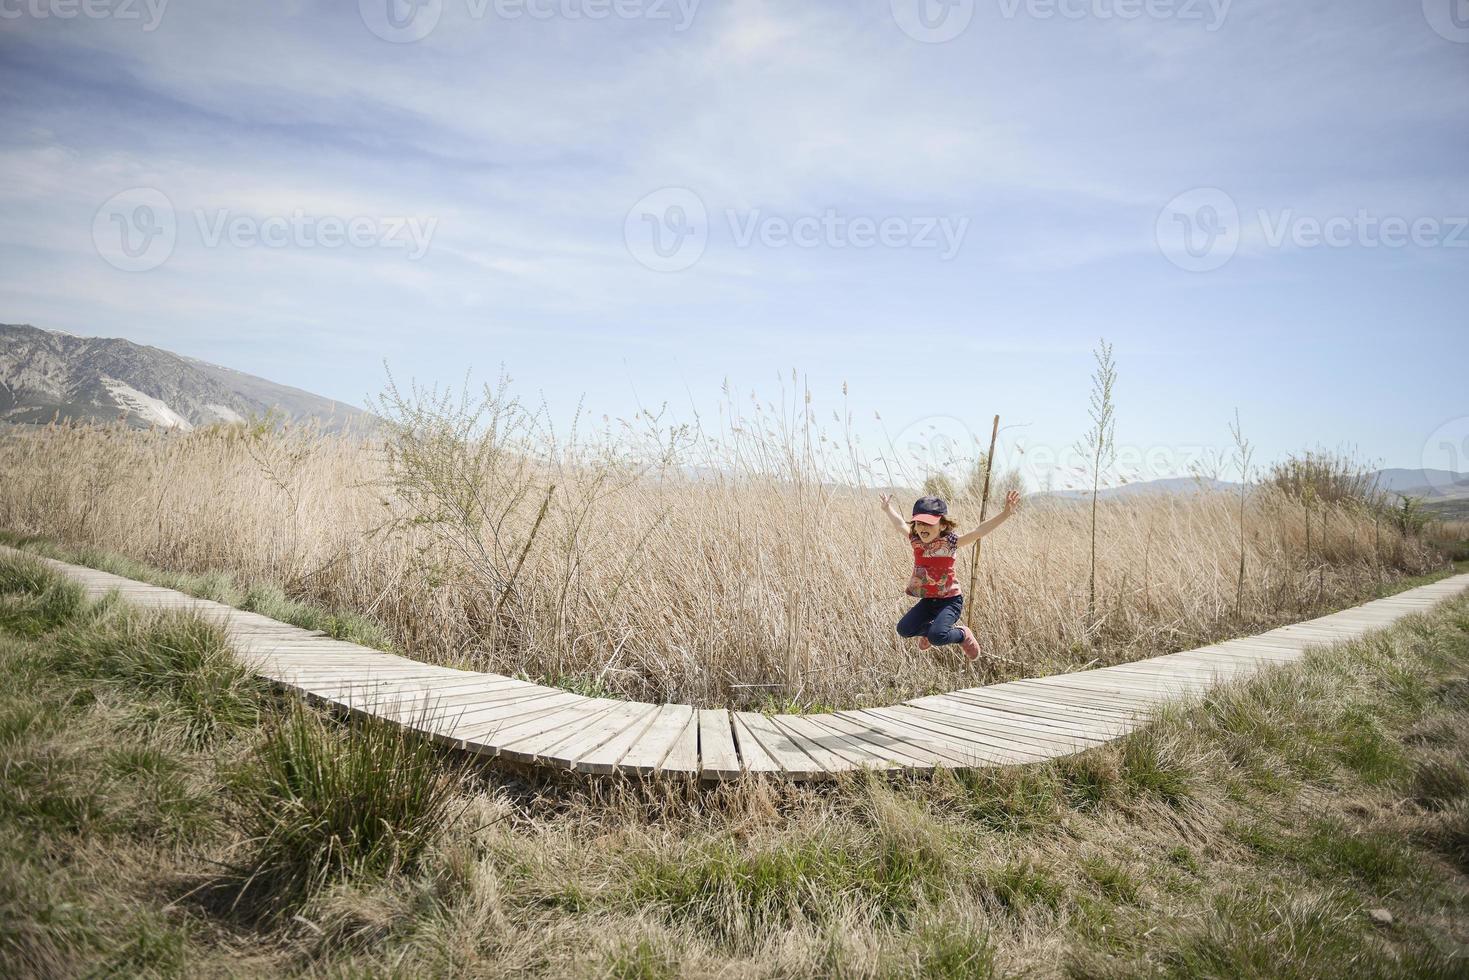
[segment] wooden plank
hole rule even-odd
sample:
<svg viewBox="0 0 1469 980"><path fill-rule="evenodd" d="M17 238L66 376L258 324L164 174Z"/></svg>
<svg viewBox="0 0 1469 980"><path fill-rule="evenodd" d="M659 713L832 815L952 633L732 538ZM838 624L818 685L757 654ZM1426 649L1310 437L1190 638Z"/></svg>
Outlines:
<svg viewBox="0 0 1469 980"><path fill-rule="evenodd" d="M1091 676L1073 679L1072 675L1065 675L1066 679L1058 684L1089 692L1106 693L1113 697L1164 700L1186 696L1207 690L1212 685L1212 681L1199 677L1189 677L1171 673L1158 675L1132 671L1123 673L1110 672L1105 676Z"/></svg>
<svg viewBox="0 0 1469 980"><path fill-rule="evenodd" d="M1166 699L1166 694L1154 691L1136 691L1124 690L1117 686L1082 682L1078 683L1069 679L1069 675L1055 675L1050 677L1020 680L1007 682L1018 687L1045 694L1048 698L1059 693L1069 693L1081 696L1088 702L1107 704L1124 709L1129 708L1150 707L1160 700Z"/></svg>
<svg viewBox="0 0 1469 980"><path fill-rule="evenodd" d="M1006 755L987 751L971 743L958 743L926 728L919 727L878 713L882 709L863 709L855 711L834 712L836 718L852 721L883 734L906 740L946 760L949 768L965 768L993 764L1004 764L1012 760Z"/></svg>
<svg viewBox="0 0 1469 980"><path fill-rule="evenodd" d="M1119 672L1114 668L1108 668L1075 672L1035 679L1036 683L1048 685L1061 684L1089 691L1105 691L1121 697L1140 697L1145 698L1170 695L1175 691L1207 686L1208 682L1172 673L1159 677L1152 677L1136 673Z"/></svg>
<svg viewBox="0 0 1469 980"><path fill-rule="evenodd" d="M768 715L768 721L785 736L787 740L809 758L823 776L852 770L858 767L847 758L823 743L823 733L819 728L813 733L803 724L798 716L783 714Z"/></svg>
<svg viewBox="0 0 1469 980"><path fill-rule="evenodd" d="M745 770L754 773L779 773L783 771L779 762L765 750L751 732L745 719L749 712L731 712L733 730L738 751Z"/></svg>
<svg viewBox="0 0 1469 980"><path fill-rule="evenodd" d="M1008 735L989 727L960 720L937 713L900 704L881 710L887 715L940 733L948 740L965 740L997 751L1015 754L1018 761L1033 761L1056 754L1046 744L1033 738Z"/></svg>
<svg viewBox="0 0 1469 980"><path fill-rule="evenodd" d="M452 706L457 713L453 726L441 730L446 733L467 742L483 745L498 730L507 724L550 713L563 707L588 700L568 692L556 694L526 696L507 699L502 702L470 707Z"/></svg>
<svg viewBox="0 0 1469 980"><path fill-rule="evenodd" d="M955 692L951 696L990 706L1043 715L1078 724L1085 723L1118 731L1125 731L1133 727L1140 713L1136 711L1123 712L1060 699L1033 696L1026 690L997 685L981 690L971 689Z"/></svg>
<svg viewBox="0 0 1469 980"><path fill-rule="evenodd" d="M1018 687L1048 691L1052 689L1064 689L1085 693L1124 708L1149 703L1165 693L1159 690L1161 685L1139 678L1127 678L1095 671L1051 675L1044 677L1019 679L1005 683Z"/></svg>
<svg viewBox="0 0 1469 980"><path fill-rule="evenodd" d="M760 748L780 766L781 770L793 779L806 780L826 778L827 771L800 747L783 729L773 723L770 717L758 713L740 712L741 724L757 742Z"/></svg>
<svg viewBox="0 0 1469 980"><path fill-rule="evenodd" d="M691 776L698 774L698 716L696 710L691 709L686 727L672 743L656 770L660 774L671 773Z"/></svg>
<svg viewBox="0 0 1469 980"><path fill-rule="evenodd" d="M1116 696L1109 693L1079 689L1057 683L1048 685L1025 685L1015 684L1001 693L1008 694L1023 694L1043 703L1068 706L1126 721L1141 718L1149 718L1158 705L1168 698L1119 700Z"/></svg>
<svg viewBox="0 0 1469 980"><path fill-rule="evenodd" d="M857 740L863 744L902 763L907 768L917 770L928 770L952 765L949 759L933 752L912 740L885 733L849 719L830 714L822 714L809 717L812 722Z"/></svg>
<svg viewBox="0 0 1469 980"><path fill-rule="evenodd" d="M969 753L986 763L1010 764L1014 762L1035 761L1043 756L1033 750L1017 749L966 731L899 705L885 708L862 709L859 713L875 725L902 726L918 736L926 736L932 744L940 746L944 751L957 750L961 753Z"/></svg>
<svg viewBox="0 0 1469 980"><path fill-rule="evenodd" d="M455 732L462 737L471 730L474 742L501 755L510 747L560 729L577 721L589 721L614 706L603 699L595 699L571 695L568 700L556 701L554 697L540 699L541 706L535 710L475 723L472 729ZM562 732L557 741L568 733Z"/></svg>
<svg viewBox="0 0 1469 980"><path fill-rule="evenodd" d="M694 718L694 709L688 705L666 704L660 706L658 714L643 733L628 749L622 758L615 763L617 771L647 775L655 772L675 743L689 727Z"/></svg>
<svg viewBox="0 0 1469 980"><path fill-rule="evenodd" d="M383 712L400 711L417 704L431 704L434 708L451 709L460 716L496 705L528 701L551 696L557 693L554 689L523 690L518 687L493 687L483 688L472 686L444 689L423 687L384 692L373 689L351 689L328 694L317 694L321 699L351 707L378 710Z"/></svg>
<svg viewBox="0 0 1469 980"><path fill-rule="evenodd" d="M625 708L629 702L599 698L587 699L583 704L566 708L563 720L553 726L551 718L527 725L528 733L517 737L511 742L498 744L498 754L513 761L528 762L543 762L556 747L582 735L585 731L598 725L609 716Z"/></svg>
<svg viewBox="0 0 1469 980"><path fill-rule="evenodd" d="M568 747L559 748L554 757L564 762L569 758L571 767L577 772L600 774L610 774L616 771L617 764L662 714L665 705L648 705L648 710L611 737L595 747L578 753L572 758L572 750Z"/></svg>
<svg viewBox="0 0 1469 980"><path fill-rule="evenodd" d="M1006 698L981 696L971 697L956 693L921 699L921 701L951 702L957 705L978 708L1013 718L1017 724L1038 724L1062 734L1090 739L1109 740L1115 737L1121 729L1120 722L1099 720L1093 716L1077 714L1051 705L1036 705L1021 703Z"/></svg>
<svg viewBox="0 0 1469 980"><path fill-rule="evenodd" d="M934 698L921 705L910 703L904 705L914 711L930 713L951 723L986 733L993 732L1021 745L1027 744L1059 753L1068 753L1108 741L1102 736L1084 737L1045 726L1039 722L1023 722L995 711L960 701Z"/></svg>
<svg viewBox="0 0 1469 980"><path fill-rule="evenodd" d="M701 778L707 780L725 780L737 777L741 771L740 761L733 734L731 719L726 709L698 709L699 753L699 770Z"/></svg>
<svg viewBox="0 0 1469 980"><path fill-rule="evenodd" d="M500 675L487 674L458 678L434 678L427 682L417 679L400 680L385 679L372 682L375 689L387 693L394 693L423 689L427 683L434 691L465 693L470 690L487 690L508 689L521 686L521 682ZM341 690L355 682L344 684L327 683L309 688L313 693L328 694Z"/></svg>
<svg viewBox="0 0 1469 980"><path fill-rule="evenodd" d="M899 765L888 756L865 747L844 735L803 716L784 714L772 717L779 727L795 733L805 740L805 744L814 745L840 759L850 768L861 768L883 770L895 768Z"/></svg>
<svg viewBox="0 0 1469 980"><path fill-rule="evenodd" d="M1179 677L1211 684L1219 681L1248 677L1258 672L1261 666L1260 662L1236 657L1226 659L1218 658L1184 659L1166 663L1142 662L1115 666L1110 669L1122 674L1134 674L1145 677Z"/></svg>

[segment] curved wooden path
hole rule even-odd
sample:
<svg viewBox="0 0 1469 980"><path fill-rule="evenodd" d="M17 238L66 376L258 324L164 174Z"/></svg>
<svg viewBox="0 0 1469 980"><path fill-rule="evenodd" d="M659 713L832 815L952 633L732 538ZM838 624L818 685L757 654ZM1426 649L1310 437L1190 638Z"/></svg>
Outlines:
<svg viewBox="0 0 1469 980"><path fill-rule="evenodd" d="M438 742L487 756L589 773L674 774L718 781L756 772L794 780L821 779L860 768L925 770L1027 763L1068 755L1111 740L1146 722L1153 708L1167 700L1204 691L1219 680L1245 676L1265 665L1295 662L1306 648L1359 637L1469 589L1467 573L1322 617L1220 644L1116 666L972 688L881 707L807 715L778 715L593 698L500 675L439 667L342 641L209 600L51 559L39 559L81 584L92 598L117 590L126 601L148 608L189 610L218 623L257 676L356 713L379 716L429 734Z"/></svg>

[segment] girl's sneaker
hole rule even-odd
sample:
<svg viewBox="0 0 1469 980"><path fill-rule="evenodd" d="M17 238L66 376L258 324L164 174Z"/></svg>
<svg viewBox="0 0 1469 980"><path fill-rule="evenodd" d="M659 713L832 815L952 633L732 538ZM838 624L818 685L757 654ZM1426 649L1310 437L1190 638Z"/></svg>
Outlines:
<svg viewBox="0 0 1469 980"><path fill-rule="evenodd" d="M918 651L928 651L931 647L931 643L926 636L920 636L917 642Z"/></svg>
<svg viewBox="0 0 1469 980"><path fill-rule="evenodd" d="M980 653L980 646L979 642L970 629L966 626L959 626L965 636L961 643L961 648L966 660L971 662L976 661Z"/></svg>

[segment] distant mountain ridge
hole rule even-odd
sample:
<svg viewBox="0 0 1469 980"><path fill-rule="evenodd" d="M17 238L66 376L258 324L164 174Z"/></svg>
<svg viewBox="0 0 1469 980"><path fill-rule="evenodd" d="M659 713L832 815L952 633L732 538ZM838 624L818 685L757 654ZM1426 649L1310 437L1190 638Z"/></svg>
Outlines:
<svg viewBox="0 0 1469 980"><path fill-rule="evenodd" d="M0 422L46 424L54 419L110 422L121 418L132 426L189 429L220 422L236 422L274 410L295 423L314 422L329 431L364 428L372 417L360 408L237 371L120 338L81 337L21 324L0 324Z"/></svg>
<svg viewBox="0 0 1469 980"><path fill-rule="evenodd" d="M1380 489L1401 496L1410 496L1430 500L1469 497L1469 473L1458 473L1447 470L1390 468L1374 472ZM1130 483L1119 486L1102 488L1098 493L1099 499L1116 499L1154 494L1189 493L1205 490L1238 490L1239 483L1209 478L1175 477ZM1041 495L1066 500L1090 499L1090 490L1067 489L1040 493Z"/></svg>

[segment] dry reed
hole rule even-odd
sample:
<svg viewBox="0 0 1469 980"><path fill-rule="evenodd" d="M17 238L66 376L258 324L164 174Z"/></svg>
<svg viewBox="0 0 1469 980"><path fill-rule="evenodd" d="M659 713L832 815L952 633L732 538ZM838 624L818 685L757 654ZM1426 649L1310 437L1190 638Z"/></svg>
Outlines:
<svg viewBox="0 0 1469 980"><path fill-rule="evenodd" d="M390 388L380 409L389 424L366 440L258 425L174 432L64 426L14 432L0 443L0 529L113 551L177 572L229 571L251 582L276 583L294 596L381 621L399 649L421 659L529 676L643 699L746 706L772 701L795 706L883 703L929 691L1133 659L1262 628L1371 595L1386 577L1423 571L1440 562L1428 546L1347 500L1302 505L1279 487L1249 492L1242 535L1238 493L1135 496L1099 502L1095 616L1088 616L1090 525L1086 504L1032 496L1016 517L986 541L973 622L988 655L971 668L949 649L922 654L894 634L911 555L879 512L873 487L898 482L862 454L841 414L836 438L815 424L809 396L782 407L723 412L716 429L666 424L652 413L587 431L557 432L541 411L518 403L502 383L469 400ZM961 493L953 508L961 520L979 508ZM1249 575L1240 588L1241 539Z"/></svg>

